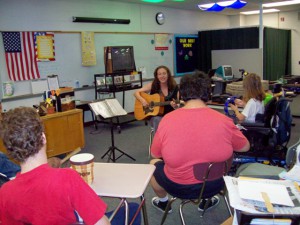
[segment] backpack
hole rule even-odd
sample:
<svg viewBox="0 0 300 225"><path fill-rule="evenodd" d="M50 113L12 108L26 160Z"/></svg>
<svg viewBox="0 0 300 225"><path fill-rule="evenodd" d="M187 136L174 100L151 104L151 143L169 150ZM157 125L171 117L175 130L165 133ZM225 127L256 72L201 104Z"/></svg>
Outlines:
<svg viewBox="0 0 300 225"><path fill-rule="evenodd" d="M271 119L271 127L272 129L276 134L277 145L280 145L287 144L290 138L292 122L292 117L290 108L290 104L288 100L284 98L280 98L277 102L275 112Z"/></svg>

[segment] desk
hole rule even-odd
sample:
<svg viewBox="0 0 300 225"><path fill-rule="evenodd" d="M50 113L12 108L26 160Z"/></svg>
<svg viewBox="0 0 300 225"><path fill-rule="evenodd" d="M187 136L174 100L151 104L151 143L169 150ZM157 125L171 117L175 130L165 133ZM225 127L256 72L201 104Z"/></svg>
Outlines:
<svg viewBox="0 0 300 225"><path fill-rule="evenodd" d="M148 221L145 202L144 193L145 190L155 169L155 165L145 164L130 164L108 163L94 163L94 180L91 186L94 191L100 196L117 198L121 199L120 203L112 215L112 218L124 202L125 206L125 225L129 224L128 223L129 213L127 198L141 198L141 203L138 210L142 208L143 214L144 224L148 225ZM139 212L137 210L136 214Z"/></svg>
<svg viewBox="0 0 300 225"><path fill-rule="evenodd" d="M48 158L73 151L77 148L84 148L84 137L82 115L82 109L74 109L68 111L62 112L58 112L53 114L49 114L41 117L45 127L45 133L47 140L47 156ZM0 150L6 153L6 150L1 139L0 140Z"/></svg>
<svg viewBox="0 0 300 225"><path fill-rule="evenodd" d="M291 225L298 225L300 221L300 206L299 206L300 194L296 188L293 182L285 180L279 180L257 179L256 183L257 182L268 184L278 184L283 185L289 190L288 192L296 207L286 207L280 206L273 204L275 212L274 213L260 212L261 207L265 207L263 203L259 203L258 201L248 202L244 200L239 196L238 185L239 179L234 177L224 176L224 179L228 193L230 204L231 207L235 209L236 213L235 223L232 224L244 225L248 224L254 218L282 218L291 219L292 222ZM256 205L257 207L253 206Z"/></svg>
<svg viewBox="0 0 300 225"><path fill-rule="evenodd" d="M206 103L209 108L216 109L220 109L224 110L224 104L219 103L215 102L213 102L210 100L208 101L206 102L208 103Z"/></svg>

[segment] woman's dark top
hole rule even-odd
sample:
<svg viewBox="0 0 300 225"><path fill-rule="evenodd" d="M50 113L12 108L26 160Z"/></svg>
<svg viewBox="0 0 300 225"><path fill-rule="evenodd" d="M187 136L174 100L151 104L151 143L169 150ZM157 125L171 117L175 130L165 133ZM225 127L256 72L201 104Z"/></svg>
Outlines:
<svg viewBox="0 0 300 225"><path fill-rule="evenodd" d="M178 86L176 86L175 89L171 90L168 90L168 95L164 97L164 101L172 101L173 99L177 100L178 90L179 92ZM162 116L174 110L174 108L169 104L164 106L164 112ZM161 91L153 93L152 92L149 94L157 94L157 93L161 95L163 95Z"/></svg>

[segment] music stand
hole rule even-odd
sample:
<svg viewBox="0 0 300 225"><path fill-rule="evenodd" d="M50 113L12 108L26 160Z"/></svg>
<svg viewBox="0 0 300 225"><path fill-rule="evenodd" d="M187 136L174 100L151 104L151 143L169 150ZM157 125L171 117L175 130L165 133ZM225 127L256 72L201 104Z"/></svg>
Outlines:
<svg viewBox="0 0 300 225"><path fill-rule="evenodd" d="M127 114L128 113L124 110L116 99L106 99L90 103L89 105L93 113L97 116L97 115L104 119L108 119L110 120L111 138L111 145L107 151L101 156L101 160L102 159L108 154L108 158L107 163L111 160L114 162L122 156L124 155L132 159L132 160L136 161L133 157L123 151L115 146L114 139L114 127L113 118L116 117L122 116ZM114 105L113 108L119 110L118 112L114 114L112 109L110 108L110 104ZM108 116L103 112L106 111L109 110L111 114ZM117 151L122 154L117 157L116 156L116 151ZM105 104L109 101L110 102L112 102L109 104Z"/></svg>

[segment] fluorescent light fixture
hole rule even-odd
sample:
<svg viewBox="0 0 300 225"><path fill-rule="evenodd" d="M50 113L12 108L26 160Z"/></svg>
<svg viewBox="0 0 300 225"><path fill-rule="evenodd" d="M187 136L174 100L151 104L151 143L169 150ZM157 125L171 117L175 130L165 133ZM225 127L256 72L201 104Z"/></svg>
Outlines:
<svg viewBox="0 0 300 225"><path fill-rule="evenodd" d="M263 4L263 7L273 7L284 6L289 5L300 4L300 0L291 0L289 1L285 1L277 2L267 3Z"/></svg>
<svg viewBox="0 0 300 225"><path fill-rule="evenodd" d="M255 11L250 11L240 12L240 14L249 15L258 14L261 12L258 10L253 10ZM262 11L264 12L262 13L269 13L278 12L281 10L275 9L267 9Z"/></svg>

